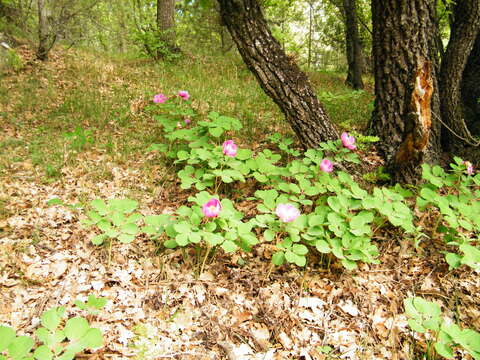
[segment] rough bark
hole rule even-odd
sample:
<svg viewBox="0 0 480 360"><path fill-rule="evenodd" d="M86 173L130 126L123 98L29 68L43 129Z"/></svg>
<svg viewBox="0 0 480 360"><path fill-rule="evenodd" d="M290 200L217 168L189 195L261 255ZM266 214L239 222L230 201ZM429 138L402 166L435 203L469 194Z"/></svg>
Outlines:
<svg viewBox="0 0 480 360"><path fill-rule="evenodd" d="M387 166L394 181L407 182L415 182L419 175L420 163L435 160L439 152L439 127L434 118L428 119L431 115L430 110L434 113L439 114L439 100L436 83L435 62L435 27L434 22L435 0L413 0L409 1L387 0L372 0L374 74L375 78L375 104L370 126L373 133L380 137L379 149L387 161ZM418 104L424 107L428 105L428 110L419 111ZM430 86L433 93L429 99L428 95ZM430 119L432 121L431 126L427 126Z"/></svg>
<svg viewBox="0 0 480 360"><path fill-rule="evenodd" d="M316 96L307 77L294 62L290 60L272 35L268 27L259 5L256 0L219 0L222 20L227 27L245 63L255 76L261 87L272 100L278 105L305 148L317 147L320 142L338 138L338 133Z"/></svg>
<svg viewBox="0 0 480 360"><path fill-rule="evenodd" d="M49 45L49 38L48 34L49 34L47 18L45 3L45 0L38 0L37 4L38 8L38 32L39 42L36 55L38 59L44 61L48 59L48 54L51 47Z"/></svg>
<svg viewBox="0 0 480 360"><path fill-rule="evenodd" d="M163 56L162 51L165 52L177 52L178 50L176 43L175 20L175 0L157 0L157 26L159 33L159 40L164 43L163 49L159 49L158 56L161 57Z"/></svg>
<svg viewBox="0 0 480 360"><path fill-rule="evenodd" d="M456 2L453 11L453 21L451 27L450 39L443 57L440 71L439 84L442 119L450 129L444 128L442 132L442 143L445 149L450 151L463 145L472 141L471 135L464 121L464 117L461 99L461 85L462 75L470 53L472 49L480 27L480 0L463 0Z"/></svg>
<svg viewBox="0 0 480 360"><path fill-rule="evenodd" d="M348 66L348 72L346 82L346 84L355 89L363 89L364 85L362 80L363 62L362 49L359 36L356 9L356 0L343 0L343 5L345 16L346 49Z"/></svg>
<svg viewBox="0 0 480 360"><path fill-rule="evenodd" d="M480 135L480 31L476 38L472 51L471 51L463 73L461 87L461 96L465 111L465 118L468 127L471 131L473 135Z"/></svg>

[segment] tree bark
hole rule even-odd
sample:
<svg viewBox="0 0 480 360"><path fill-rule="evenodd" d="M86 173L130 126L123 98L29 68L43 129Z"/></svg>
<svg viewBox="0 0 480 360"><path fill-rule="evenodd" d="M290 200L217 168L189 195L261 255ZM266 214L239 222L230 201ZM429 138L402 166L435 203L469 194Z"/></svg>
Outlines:
<svg viewBox="0 0 480 360"><path fill-rule="evenodd" d="M440 89L441 109L442 119L450 129L444 128L442 132L442 145L447 151L451 151L464 145L472 142L472 137L465 123L461 100L461 85L462 75L470 53L472 49L480 27L480 0L463 0L456 2L453 11L453 21L451 25L450 39L443 57L441 66L439 83Z"/></svg>
<svg viewBox="0 0 480 360"><path fill-rule="evenodd" d="M465 111L465 119L469 128L474 135L480 135L480 30L474 44L472 51L471 51L463 73L461 87L461 96Z"/></svg>
<svg viewBox="0 0 480 360"><path fill-rule="evenodd" d="M38 0L37 4L38 8L38 32L39 42L36 55L38 59L44 61L48 59L49 48L48 41L49 36L48 35L49 32L45 4L45 0Z"/></svg>
<svg viewBox="0 0 480 360"><path fill-rule="evenodd" d="M176 46L175 18L175 0L157 0L157 26L159 33L159 39L164 45L158 52L158 57L164 57L165 54L161 54L163 49L163 52L176 52L179 50Z"/></svg>
<svg viewBox="0 0 480 360"><path fill-rule="evenodd" d="M345 17L346 48L348 67L348 71L346 83L348 85L356 90L363 89L364 85L362 80L363 60L362 49L359 37L356 9L356 0L343 0L343 5Z"/></svg>
<svg viewBox="0 0 480 360"><path fill-rule="evenodd" d="M307 77L292 60L288 58L278 42L272 35L268 27L259 5L256 0L218 0L223 22L227 27L245 63L255 76L261 87L272 100L278 105L305 148L315 148L321 142L338 138L338 133L316 96Z"/></svg>
<svg viewBox="0 0 480 360"><path fill-rule="evenodd" d="M388 0L372 0L373 44L375 87L375 104L370 126L374 133L380 137L379 149L387 161L387 168L392 176L392 180L402 182L415 182L419 176L420 164L424 161L434 161L439 155L439 127L437 121L432 121L431 112L439 115L439 100L436 81L435 65L435 26L434 22L435 0L412 0L408 1Z"/></svg>

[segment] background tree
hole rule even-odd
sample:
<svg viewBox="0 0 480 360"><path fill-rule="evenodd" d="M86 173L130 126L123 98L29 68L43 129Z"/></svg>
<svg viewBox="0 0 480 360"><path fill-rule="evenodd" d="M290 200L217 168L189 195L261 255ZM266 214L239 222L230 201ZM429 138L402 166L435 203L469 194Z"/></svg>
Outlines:
<svg viewBox="0 0 480 360"><path fill-rule="evenodd" d="M465 111L465 119L469 128L474 135L480 135L480 31L477 36L472 50L469 56L462 76L461 89L461 96Z"/></svg>
<svg viewBox="0 0 480 360"><path fill-rule="evenodd" d="M37 58L41 60L46 60L51 50L59 38L68 39L71 32L77 25L77 38L83 35L85 24L87 23L86 19L90 17L91 11L99 2L94 0L85 0L72 3L67 0L37 0L38 20L38 37Z"/></svg>
<svg viewBox="0 0 480 360"><path fill-rule="evenodd" d="M159 36L159 40L163 46L160 46L157 50L157 57L164 57L165 54L177 52L180 50L176 45L175 17L175 0L157 0L157 13L156 15L158 31Z"/></svg>
<svg viewBox="0 0 480 360"><path fill-rule="evenodd" d="M461 138L468 143L473 140L471 135L464 121L464 115L462 106L461 91L461 82L463 72L478 33L480 28L480 1L476 0L463 0L453 4L450 38L444 55L442 59L439 82L439 86L441 102L441 115L442 119L450 129L446 129L442 134L442 142L447 151L464 144L460 139Z"/></svg>
<svg viewBox="0 0 480 360"><path fill-rule="evenodd" d="M359 37L356 4L356 0L343 0L343 6L345 17L346 52L348 65L348 69L346 83L356 90L364 88L362 77L363 67L363 59L361 43Z"/></svg>
<svg viewBox="0 0 480 360"><path fill-rule="evenodd" d="M255 76L261 87L281 109L304 147L317 147L320 142L338 138L338 132L329 119L311 87L307 77L290 58L288 58L279 43L272 35L268 27L260 7L256 0L219 0L222 19L229 31L245 63Z"/></svg>

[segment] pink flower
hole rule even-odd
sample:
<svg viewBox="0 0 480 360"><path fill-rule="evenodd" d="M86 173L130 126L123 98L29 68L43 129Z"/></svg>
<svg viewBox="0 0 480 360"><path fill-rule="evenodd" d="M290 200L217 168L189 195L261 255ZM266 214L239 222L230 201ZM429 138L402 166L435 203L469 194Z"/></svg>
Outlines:
<svg viewBox="0 0 480 360"><path fill-rule="evenodd" d="M278 217L279 217L281 221L286 223L294 221L300 214L300 211L292 205L290 204L279 204L276 208L275 212Z"/></svg>
<svg viewBox="0 0 480 360"><path fill-rule="evenodd" d="M164 94L160 93L158 94L156 94L153 98L153 102L155 103L159 103L161 104L166 102L167 98Z"/></svg>
<svg viewBox="0 0 480 360"><path fill-rule="evenodd" d="M234 142L233 140L228 140L223 143L223 153L227 156L231 157L235 157L237 153L237 146Z"/></svg>
<svg viewBox="0 0 480 360"><path fill-rule="evenodd" d="M326 159L324 159L321 161L320 168L321 170L325 172L329 173L333 171L333 164L330 160Z"/></svg>
<svg viewBox="0 0 480 360"><path fill-rule="evenodd" d="M188 92L183 90L182 90L178 92L178 96L182 98L184 100L188 100L190 96Z"/></svg>
<svg viewBox="0 0 480 360"><path fill-rule="evenodd" d="M209 218L217 217L220 212L222 208L221 204L219 200L215 198L213 198L203 205L202 209L203 215Z"/></svg>
<svg viewBox="0 0 480 360"><path fill-rule="evenodd" d="M191 119L190 118L186 118L184 121L185 124L188 125L191 123Z"/></svg>
<svg viewBox="0 0 480 360"><path fill-rule="evenodd" d="M467 174L469 175L473 175L474 173L474 169L472 164L468 161L464 161L463 163L466 167Z"/></svg>
<svg viewBox="0 0 480 360"><path fill-rule="evenodd" d="M355 140L356 139L352 136L351 136L346 132L345 132L341 134L341 139L343 146L351 150L352 150L356 149Z"/></svg>

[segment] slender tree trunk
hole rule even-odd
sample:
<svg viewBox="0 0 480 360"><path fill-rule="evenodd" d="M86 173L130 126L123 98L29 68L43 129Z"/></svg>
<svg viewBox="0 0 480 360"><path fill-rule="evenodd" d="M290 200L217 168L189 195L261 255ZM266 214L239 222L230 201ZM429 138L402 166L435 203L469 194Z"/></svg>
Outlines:
<svg viewBox="0 0 480 360"><path fill-rule="evenodd" d="M312 45L313 25L313 3L311 2L309 2L309 27L308 46L308 67L309 71L311 69L312 49Z"/></svg>
<svg viewBox="0 0 480 360"><path fill-rule="evenodd" d="M176 46L175 18L175 0L157 0L157 26L159 33L159 40L163 42L164 46L158 52L158 57L162 57L166 54L162 54L162 49L164 53L165 52L176 52L179 50Z"/></svg>
<svg viewBox="0 0 480 360"><path fill-rule="evenodd" d="M439 152L439 124L432 120L431 112L439 114L439 100L436 83L434 42L435 28L434 22L435 0L412 0L408 1L388 0L372 0L373 40L374 73L375 77L375 103L371 124L372 131L380 137L379 149L387 160L387 166L395 181L408 182L415 182L419 175L419 163L435 160Z"/></svg>
<svg viewBox="0 0 480 360"><path fill-rule="evenodd" d="M227 27L245 63L255 76L260 85L266 93L280 108L305 148L317 147L320 142L338 138L338 133L335 127L331 122L315 94L306 75L302 72L296 64L288 58L278 42L272 35L268 27L259 5L256 0L218 0L220 5L222 20Z"/></svg>
<svg viewBox="0 0 480 360"><path fill-rule="evenodd" d="M48 59L48 54L49 50L48 39L49 38L48 33L49 32L48 27L46 11L45 4L45 0L38 0L37 4L38 8L38 30L39 42L36 55L38 59L44 61Z"/></svg>
<svg viewBox="0 0 480 360"><path fill-rule="evenodd" d="M470 54L462 76L461 93L462 101L465 111L465 119L473 135L480 135L480 31L477 36L472 50Z"/></svg>
<svg viewBox="0 0 480 360"><path fill-rule="evenodd" d="M346 42L346 47L348 66L348 73L346 81L346 84L357 90L359 89L363 89L364 85L362 80L363 64L363 60L362 49L359 37L358 28L356 9L356 4L355 0L343 0L343 4L345 16Z"/></svg>
<svg viewBox="0 0 480 360"><path fill-rule="evenodd" d="M463 0L456 2L453 11L453 21L451 26L450 39L445 54L442 59L439 82L440 89L441 109L442 119L450 129L444 128L442 134L442 143L445 149L449 151L469 143L473 140L464 120L464 116L461 101L461 85L462 75L469 56L480 28L480 0Z"/></svg>

